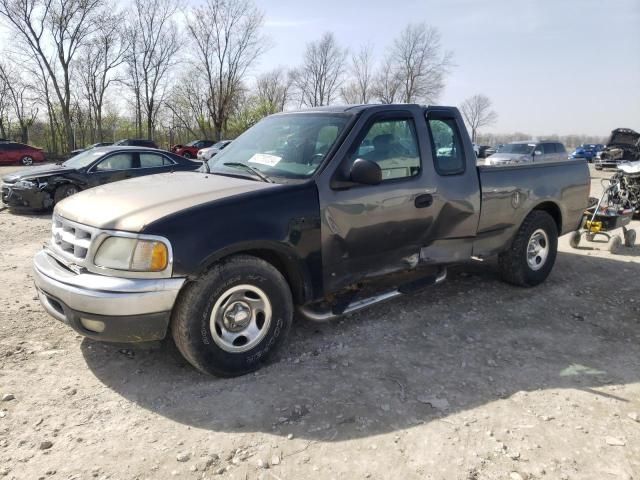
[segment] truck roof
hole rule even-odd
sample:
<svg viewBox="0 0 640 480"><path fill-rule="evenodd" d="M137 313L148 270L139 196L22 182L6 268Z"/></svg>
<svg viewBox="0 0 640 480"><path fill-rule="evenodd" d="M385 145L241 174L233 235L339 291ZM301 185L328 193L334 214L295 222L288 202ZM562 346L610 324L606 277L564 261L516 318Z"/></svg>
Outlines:
<svg viewBox="0 0 640 480"><path fill-rule="evenodd" d="M367 110L384 110L396 108L405 108L409 107L416 108L427 108L427 105L413 104L408 104L362 104L340 105L336 105L316 107L308 108L297 110L282 112L279 114L291 114L312 112L333 113L340 113L355 114ZM453 107L441 106L440 108L455 108Z"/></svg>

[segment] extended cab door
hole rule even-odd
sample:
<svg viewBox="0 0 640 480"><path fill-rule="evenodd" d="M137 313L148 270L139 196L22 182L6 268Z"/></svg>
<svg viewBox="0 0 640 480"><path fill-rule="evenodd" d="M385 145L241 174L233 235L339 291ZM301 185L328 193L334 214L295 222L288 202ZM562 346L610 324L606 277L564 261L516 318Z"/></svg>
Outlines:
<svg viewBox="0 0 640 480"><path fill-rule="evenodd" d="M445 185L444 190L434 167L425 111L422 107L408 105L403 107L372 109L364 111L329 166L318 179L321 213L322 256L325 292L331 292L363 279L415 268L428 257L423 256L439 237L465 230L468 218L477 215L477 203L465 197L451 203L456 206L451 209L445 193L456 190ZM365 185L349 183L349 173L354 161L360 157L377 163L382 171L382 182L378 185ZM445 228L440 222L443 212L452 220ZM439 260L446 260L445 253L439 250ZM477 221L466 233L475 232L477 226ZM429 258L426 263L439 263L435 258ZM478 188L474 162L473 173ZM469 142L470 155L475 158Z"/></svg>

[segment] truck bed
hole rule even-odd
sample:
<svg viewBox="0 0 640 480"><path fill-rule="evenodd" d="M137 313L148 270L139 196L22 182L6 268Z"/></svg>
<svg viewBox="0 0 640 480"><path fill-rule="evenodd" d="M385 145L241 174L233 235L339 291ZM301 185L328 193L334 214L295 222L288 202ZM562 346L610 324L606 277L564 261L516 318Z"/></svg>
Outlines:
<svg viewBox="0 0 640 480"><path fill-rule="evenodd" d="M586 160L567 160L554 163L524 164L501 166L477 166L481 195L481 211L478 228L477 240L474 245L474 255L487 256L499 252L513 235L531 209L541 205L551 213L559 225L559 235L565 234L578 228L583 212L587 205L590 187L590 178Z"/></svg>

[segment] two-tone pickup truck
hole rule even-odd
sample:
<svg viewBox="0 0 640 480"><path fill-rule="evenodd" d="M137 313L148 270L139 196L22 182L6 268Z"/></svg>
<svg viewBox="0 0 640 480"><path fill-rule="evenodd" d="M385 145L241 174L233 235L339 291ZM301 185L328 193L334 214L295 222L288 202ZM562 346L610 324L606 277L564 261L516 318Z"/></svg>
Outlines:
<svg viewBox="0 0 640 480"><path fill-rule="evenodd" d="M133 179L87 190L60 202L54 210L51 242L34 258L35 282L41 303L50 314L89 338L125 343L161 339L169 332L184 357L202 372L229 377L257 369L283 342L296 312L313 320L330 319L443 280L448 264L497 255L500 274L508 283L533 287L546 279L555 263L558 236L577 229L588 201L589 175L585 160L480 168L457 108L410 105L366 105L322 108L274 115L259 122L196 172L176 172Z"/></svg>

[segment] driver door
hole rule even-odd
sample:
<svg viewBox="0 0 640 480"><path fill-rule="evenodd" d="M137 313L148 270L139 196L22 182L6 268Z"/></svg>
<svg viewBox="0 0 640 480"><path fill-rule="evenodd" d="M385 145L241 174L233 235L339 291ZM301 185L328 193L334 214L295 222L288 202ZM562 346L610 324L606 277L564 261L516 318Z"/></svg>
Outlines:
<svg viewBox="0 0 640 480"><path fill-rule="evenodd" d="M96 186L133 177L135 168L139 166L138 154L134 152L117 152L102 159L89 169L88 182L90 187Z"/></svg>
<svg viewBox="0 0 640 480"><path fill-rule="evenodd" d="M426 129L424 117L410 107L391 112L371 113L361 121L362 128L354 128L356 135L335 172L338 176L348 171L355 160L361 158L377 163L382 171L382 182L377 185L352 185L346 188L335 186L335 182L318 182L330 186L320 193L322 251L325 292L332 292L361 280L416 267L419 262L421 246L427 244L434 218L438 213L431 194L435 192L434 175L427 159L428 144L416 134Z"/></svg>

